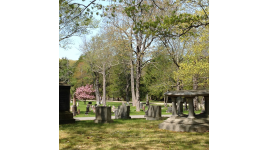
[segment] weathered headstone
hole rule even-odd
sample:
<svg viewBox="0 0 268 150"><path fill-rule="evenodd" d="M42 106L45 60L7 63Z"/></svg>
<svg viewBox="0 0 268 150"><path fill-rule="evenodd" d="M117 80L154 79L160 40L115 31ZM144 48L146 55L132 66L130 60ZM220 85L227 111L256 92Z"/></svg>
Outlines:
<svg viewBox="0 0 268 150"><path fill-rule="evenodd" d="M80 109L78 109L78 116L80 113Z"/></svg>
<svg viewBox="0 0 268 150"><path fill-rule="evenodd" d="M85 115L86 114L87 116L89 112L89 108L91 107L87 106L86 109Z"/></svg>
<svg viewBox="0 0 268 150"><path fill-rule="evenodd" d="M79 106L79 102L77 102L77 108Z"/></svg>
<svg viewBox="0 0 268 150"><path fill-rule="evenodd" d="M140 102L140 106L141 110L143 108L143 104L145 104Z"/></svg>
<svg viewBox="0 0 268 150"><path fill-rule="evenodd" d="M142 107L142 108L145 113L145 106Z"/></svg>
<svg viewBox="0 0 268 150"><path fill-rule="evenodd" d="M130 110L130 106L122 105L120 106L118 106L118 112L115 116L115 119L131 119L130 115L129 117Z"/></svg>
<svg viewBox="0 0 268 150"><path fill-rule="evenodd" d="M70 85L65 84L63 83L59 83L59 124L72 123L76 122L75 121L75 119L73 119L73 115L70 111L69 109L70 105Z"/></svg>
<svg viewBox="0 0 268 150"><path fill-rule="evenodd" d="M206 109L205 108L204 104L201 103L201 105L200 103L202 111Z"/></svg>
<svg viewBox="0 0 268 150"><path fill-rule="evenodd" d="M161 106L157 106L151 105L148 107L148 110L144 117L147 119L145 120L160 120L161 118Z"/></svg>
<svg viewBox="0 0 268 150"><path fill-rule="evenodd" d="M201 110L201 105L198 101L197 106L197 110Z"/></svg>
<svg viewBox="0 0 268 150"><path fill-rule="evenodd" d="M111 119L111 107L101 106L99 106L95 108L96 110L95 117L97 118L93 121L96 123L110 123L114 121Z"/></svg>
<svg viewBox="0 0 268 150"><path fill-rule="evenodd" d="M78 114L77 110L77 106L75 105L74 105L73 104L72 109L73 116L77 116L75 115Z"/></svg>
<svg viewBox="0 0 268 150"><path fill-rule="evenodd" d="M146 101L146 106L149 106L149 101Z"/></svg>
<svg viewBox="0 0 268 150"><path fill-rule="evenodd" d="M95 113L96 107L94 105L92 108L93 113Z"/></svg>
<svg viewBox="0 0 268 150"><path fill-rule="evenodd" d="M172 107L169 106L166 112L168 113L172 113Z"/></svg>
<svg viewBox="0 0 268 150"><path fill-rule="evenodd" d="M112 106L112 112L115 112L116 109L115 106Z"/></svg>
<svg viewBox="0 0 268 150"><path fill-rule="evenodd" d="M114 112L115 116L118 116L118 109L115 109Z"/></svg>
<svg viewBox="0 0 268 150"><path fill-rule="evenodd" d="M177 97L177 115L180 116L184 116L183 113L183 98L181 97Z"/></svg>

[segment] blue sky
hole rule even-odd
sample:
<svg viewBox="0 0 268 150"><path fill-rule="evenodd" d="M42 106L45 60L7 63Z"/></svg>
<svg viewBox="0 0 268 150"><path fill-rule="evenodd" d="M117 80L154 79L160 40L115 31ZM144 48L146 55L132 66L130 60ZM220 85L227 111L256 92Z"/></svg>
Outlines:
<svg viewBox="0 0 268 150"><path fill-rule="evenodd" d="M80 56L83 53L78 50L80 44L82 44L82 42L81 37L78 37L74 36L76 37L72 37L69 39L73 40L74 45L71 45L71 48L67 50L64 49L59 47L59 58L66 57L69 59L74 60L78 60ZM89 39L93 36L97 34L99 29L97 28L93 30L92 30L91 34L85 36ZM78 2L83 4L87 4L88 2L89 1L82 2L81 0L77 0L72 2ZM103 4L101 5L105 5L109 4L109 2L103 1L99 1L97 2ZM94 15L94 18L98 20L99 20L102 18L98 15ZM101 11L100 9L99 13Z"/></svg>
<svg viewBox="0 0 268 150"><path fill-rule="evenodd" d="M78 49L80 44L82 44L82 42L81 37L74 36L76 37L71 37L71 38L73 41L74 45L71 45L71 48L67 50L63 49L64 48L59 47L59 58L66 57L69 59L74 60L78 60L80 56L83 53L78 50L80 49ZM86 36L88 39L92 37L92 36L97 34L98 32L98 27L97 29L93 29L95 30L90 34Z"/></svg>

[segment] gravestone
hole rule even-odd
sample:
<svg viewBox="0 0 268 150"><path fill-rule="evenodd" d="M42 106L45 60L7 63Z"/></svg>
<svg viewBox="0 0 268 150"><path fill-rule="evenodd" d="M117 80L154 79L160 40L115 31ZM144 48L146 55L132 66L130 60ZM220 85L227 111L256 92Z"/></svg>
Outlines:
<svg viewBox="0 0 268 150"><path fill-rule="evenodd" d="M146 106L149 106L149 101L146 101Z"/></svg>
<svg viewBox="0 0 268 150"><path fill-rule="evenodd" d="M116 109L114 105L112 107L112 112L115 112Z"/></svg>
<svg viewBox="0 0 268 150"><path fill-rule="evenodd" d="M78 114L77 110L77 106L75 105L73 105L72 108L73 116L77 116L75 115Z"/></svg>
<svg viewBox="0 0 268 150"><path fill-rule="evenodd" d="M183 106L185 107L182 109L187 110L188 110L188 108L189 104L186 102L184 102ZM186 104L187 104L187 105L186 106Z"/></svg>
<svg viewBox="0 0 268 150"><path fill-rule="evenodd" d="M118 113L115 115L115 119L131 119L130 115L129 117L130 110L130 106L126 106L124 103L124 105L118 106Z"/></svg>
<svg viewBox="0 0 268 150"><path fill-rule="evenodd" d="M118 109L115 109L114 112L115 116L118 116Z"/></svg>
<svg viewBox="0 0 268 150"><path fill-rule="evenodd" d="M95 113L96 107L94 106L92 106L92 110L94 114Z"/></svg>
<svg viewBox="0 0 268 150"><path fill-rule="evenodd" d="M201 110L201 104L199 103L197 103L197 110Z"/></svg>
<svg viewBox="0 0 268 150"><path fill-rule="evenodd" d="M80 113L80 109L78 109L78 116Z"/></svg>
<svg viewBox="0 0 268 150"><path fill-rule="evenodd" d="M87 106L86 109L85 115L86 114L87 116L89 112L89 108L91 107Z"/></svg>
<svg viewBox="0 0 268 150"><path fill-rule="evenodd" d="M79 106L79 102L77 102L77 108Z"/></svg>
<svg viewBox="0 0 268 150"><path fill-rule="evenodd" d="M59 124L71 123L75 123L75 119L73 119L73 115L70 111L69 109L70 105L70 85L65 84L63 83L59 83Z"/></svg>
<svg viewBox="0 0 268 150"><path fill-rule="evenodd" d="M111 107L101 106L99 106L94 109L96 109L95 113L96 111L95 115L96 119L93 121L96 123L110 123L114 121L111 119Z"/></svg>
<svg viewBox="0 0 268 150"><path fill-rule="evenodd" d="M172 113L172 107L169 106L166 112L168 113Z"/></svg>
<svg viewBox="0 0 268 150"><path fill-rule="evenodd" d="M145 103L140 103L140 109L144 108L143 107L143 104Z"/></svg>
<svg viewBox="0 0 268 150"><path fill-rule="evenodd" d="M142 108L145 113L145 106L142 107Z"/></svg>
<svg viewBox="0 0 268 150"><path fill-rule="evenodd" d="M201 104L202 110L202 111L206 109L205 108L204 104Z"/></svg>
<svg viewBox="0 0 268 150"><path fill-rule="evenodd" d="M144 117L147 119L145 120L160 120L161 118L161 106L157 106L151 105L148 107L148 109Z"/></svg>

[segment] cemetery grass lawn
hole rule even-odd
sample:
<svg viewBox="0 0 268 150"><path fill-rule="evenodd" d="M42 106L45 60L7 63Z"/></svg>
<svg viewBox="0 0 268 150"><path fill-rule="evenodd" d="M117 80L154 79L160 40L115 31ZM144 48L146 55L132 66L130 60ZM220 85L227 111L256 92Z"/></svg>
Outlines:
<svg viewBox="0 0 268 150"><path fill-rule="evenodd" d="M84 105L84 101L77 101L79 102L79 106L78 106L77 110L80 109L80 114L75 116L76 117L95 117L95 113L92 112L92 109L90 109L90 113L87 115L85 115L86 109L86 108L88 101ZM141 108L141 111L140 112L136 112L136 107L133 107L131 104L130 106L130 116L133 115L145 115L145 113ZM121 102L106 102L106 105L109 106L110 104L111 108L114 104L115 108L118 108L119 105L123 105L122 104ZM171 113L166 113L167 109L168 108L163 106L165 105L160 105L162 109L162 115L171 115ZM195 111L196 115L197 114L201 113L201 111ZM92 101L92 105L96 104L96 101ZM188 111L183 111L184 114L188 114ZM149 109L148 108L146 105L145 110ZM73 104L74 103L70 103L71 107ZM112 111L112 116L114 116L114 114ZM156 104L151 104L154 105Z"/></svg>
<svg viewBox="0 0 268 150"><path fill-rule="evenodd" d="M180 132L169 131L169 130L158 129L158 125L164 121L162 120L151 121L143 119L133 119L127 120L115 119L113 123L107 124L95 124L92 120L88 121L78 121L73 124L67 124L59 125L59 150L70 150L68 149L76 150L101 149L117 150L120 149L172 149L195 150L205 150L209 149L209 132L202 133Z"/></svg>

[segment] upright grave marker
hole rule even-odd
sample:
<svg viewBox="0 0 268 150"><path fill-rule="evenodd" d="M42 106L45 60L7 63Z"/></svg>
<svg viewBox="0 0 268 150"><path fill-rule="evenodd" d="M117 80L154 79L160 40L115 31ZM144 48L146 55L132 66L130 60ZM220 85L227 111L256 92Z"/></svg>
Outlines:
<svg viewBox="0 0 268 150"><path fill-rule="evenodd" d="M59 124L72 123L76 122L75 121L75 119L73 119L73 115L70 111L69 109L70 105L70 85L65 84L60 82L59 85Z"/></svg>
<svg viewBox="0 0 268 150"><path fill-rule="evenodd" d="M160 120L162 116L161 113L161 106L158 106L150 105L149 104L148 109L146 112L144 118L145 116L146 120Z"/></svg>
<svg viewBox="0 0 268 150"><path fill-rule="evenodd" d="M94 109L96 109L95 111L95 115L96 119L93 121L96 123L110 123L114 121L111 119L111 107L103 106L99 106Z"/></svg>
<svg viewBox="0 0 268 150"><path fill-rule="evenodd" d="M130 115L129 117L130 111L130 106L127 106L124 104L120 106L118 106L118 110L116 114L115 115L115 119L131 119Z"/></svg>

